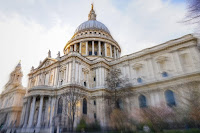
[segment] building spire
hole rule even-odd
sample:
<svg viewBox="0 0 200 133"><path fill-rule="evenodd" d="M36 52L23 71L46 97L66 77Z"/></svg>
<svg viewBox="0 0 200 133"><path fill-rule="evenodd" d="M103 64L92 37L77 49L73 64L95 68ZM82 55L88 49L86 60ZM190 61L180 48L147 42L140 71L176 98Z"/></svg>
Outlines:
<svg viewBox="0 0 200 133"><path fill-rule="evenodd" d="M88 20L96 20L96 16L95 12L93 8L94 6L92 2L91 7L91 9L89 15L88 16Z"/></svg>
<svg viewBox="0 0 200 133"><path fill-rule="evenodd" d="M21 60L20 60L16 67L21 67Z"/></svg>

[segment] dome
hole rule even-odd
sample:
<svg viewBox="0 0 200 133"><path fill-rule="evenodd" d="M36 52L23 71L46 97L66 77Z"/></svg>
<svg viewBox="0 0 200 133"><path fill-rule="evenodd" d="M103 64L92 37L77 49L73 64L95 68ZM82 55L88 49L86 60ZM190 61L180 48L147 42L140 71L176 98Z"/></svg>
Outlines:
<svg viewBox="0 0 200 133"><path fill-rule="evenodd" d="M64 48L64 51L63 51L65 55L73 51L75 51L79 53L84 56L88 56L91 59L96 58L97 56L101 57L105 57L109 59L116 58L118 58L121 52L120 46L118 44L113 38L108 28L102 23L96 20L96 16L97 16L93 8L93 4L92 3L92 7L88 15L88 20L80 24L75 31L73 36L72 37L67 43Z"/></svg>
<svg viewBox="0 0 200 133"><path fill-rule="evenodd" d="M96 20L89 20L85 22L78 26L78 27L75 32L75 34L81 31L91 29L103 30L105 32L109 33L110 35L110 33L107 27L102 23Z"/></svg>
<svg viewBox="0 0 200 133"><path fill-rule="evenodd" d="M94 10L93 9L93 5L92 3L92 8L88 16L88 21L85 22L78 26L78 27L75 32L75 34L81 31L88 30L101 30L110 34L110 33L107 27L102 23L96 20L96 15Z"/></svg>

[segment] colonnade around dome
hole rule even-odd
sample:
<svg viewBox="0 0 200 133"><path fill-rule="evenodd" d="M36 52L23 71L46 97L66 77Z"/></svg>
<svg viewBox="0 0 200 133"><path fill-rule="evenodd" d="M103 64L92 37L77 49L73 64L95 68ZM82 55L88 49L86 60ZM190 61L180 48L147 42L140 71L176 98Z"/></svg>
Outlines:
<svg viewBox="0 0 200 133"><path fill-rule="evenodd" d="M65 51L65 54L67 54L72 51L75 51L79 53L84 56L94 56L107 57L115 59L119 58L120 56L119 50L113 45L105 42L99 41L95 41L91 40L93 41L87 41L76 43L67 47Z"/></svg>

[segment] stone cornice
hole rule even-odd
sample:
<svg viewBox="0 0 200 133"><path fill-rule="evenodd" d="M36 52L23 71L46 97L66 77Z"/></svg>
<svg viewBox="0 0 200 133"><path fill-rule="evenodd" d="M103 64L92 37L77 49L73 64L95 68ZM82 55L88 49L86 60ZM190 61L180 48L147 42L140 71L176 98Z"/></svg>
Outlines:
<svg viewBox="0 0 200 133"><path fill-rule="evenodd" d="M59 87L43 86L39 86L32 88L31 87L28 91L28 95L26 95L26 98L30 96L46 95L49 96L55 96L59 94L60 94L64 93L62 92L72 87L75 87L79 89L83 92L87 93L87 95L94 94L92 93L106 92L110 92L110 91L104 88L94 89L89 89L83 86L75 84L66 84L68 85L57 86Z"/></svg>
<svg viewBox="0 0 200 133"><path fill-rule="evenodd" d="M155 53L159 54L158 52L166 50L168 50L169 52L170 48L175 48L176 45L176 50L181 48L182 47L188 47L192 45L195 46L197 45L196 40L197 42L197 37L196 39L193 35L189 34L190 35L186 35L182 37L172 40L166 42L155 46L150 48L145 49L138 52L135 52L135 53L123 56L122 57L115 60L110 63L110 65L116 65L123 62L128 60L132 60L138 58L140 58L151 55ZM186 43L191 42L194 41L193 43L189 44ZM175 50L170 50L173 51ZM183 45L184 44L186 45ZM181 47L178 47L179 46Z"/></svg>

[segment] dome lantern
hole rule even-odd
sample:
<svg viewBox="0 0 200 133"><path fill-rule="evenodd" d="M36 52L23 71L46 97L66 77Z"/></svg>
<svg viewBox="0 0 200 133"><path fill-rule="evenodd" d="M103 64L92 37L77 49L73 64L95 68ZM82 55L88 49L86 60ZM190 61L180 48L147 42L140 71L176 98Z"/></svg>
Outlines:
<svg viewBox="0 0 200 133"><path fill-rule="evenodd" d="M88 16L88 20L96 20L96 15L94 10L93 9L93 4L91 4L91 8L90 12Z"/></svg>

